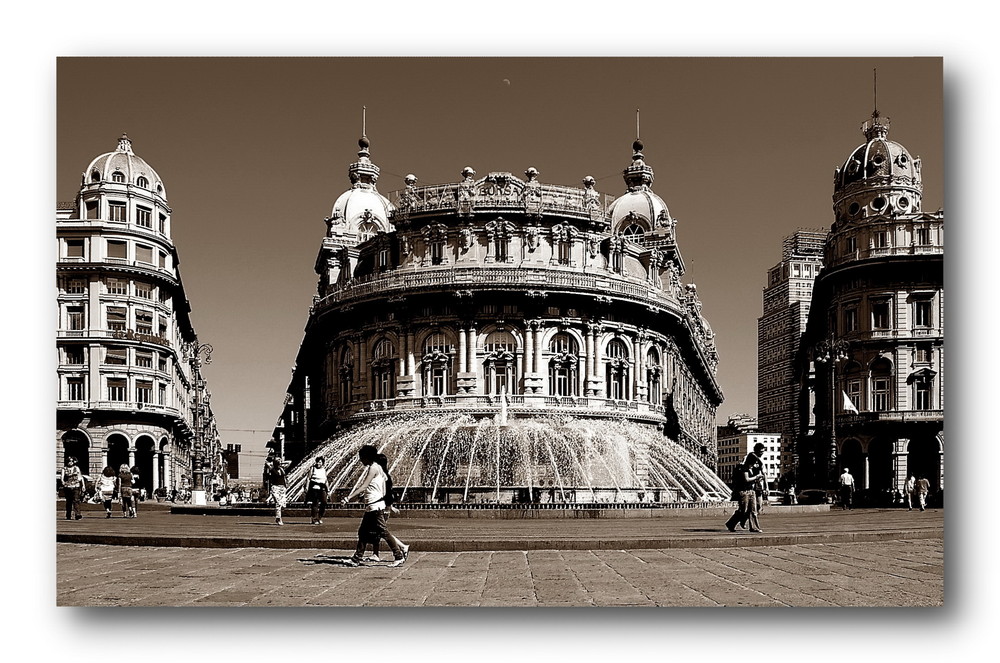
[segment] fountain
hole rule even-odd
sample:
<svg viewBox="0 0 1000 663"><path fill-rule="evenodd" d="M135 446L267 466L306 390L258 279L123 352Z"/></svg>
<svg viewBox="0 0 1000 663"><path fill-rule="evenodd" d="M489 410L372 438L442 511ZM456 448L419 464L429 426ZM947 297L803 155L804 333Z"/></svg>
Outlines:
<svg viewBox="0 0 1000 663"><path fill-rule="evenodd" d="M724 482L690 452L662 435L657 428L625 419L611 420L564 416L539 416L527 418L508 418L505 392L500 399L500 411L493 417L477 418L464 413L393 415L353 427L319 445L289 472L289 491L293 499L302 499L309 470L318 455L326 458L332 494L346 494L360 478L363 468L357 460L358 448L371 443L389 458L389 467L400 502L460 504L653 502L660 503L696 501L708 491L729 492Z"/></svg>

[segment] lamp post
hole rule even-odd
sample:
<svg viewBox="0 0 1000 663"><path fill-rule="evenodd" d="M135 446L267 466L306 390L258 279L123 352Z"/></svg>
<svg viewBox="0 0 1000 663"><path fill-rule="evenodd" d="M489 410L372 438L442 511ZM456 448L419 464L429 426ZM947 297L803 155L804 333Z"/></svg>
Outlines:
<svg viewBox="0 0 1000 663"><path fill-rule="evenodd" d="M213 348L209 343L199 344L193 344L191 352L190 363L195 390L194 425L194 435L192 455L192 475L193 479L192 496L192 504L203 505L207 503L204 486L203 454L205 421L203 401L206 383L201 374L202 363L210 365ZM204 361L201 360L204 353Z"/></svg>
<svg viewBox="0 0 1000 663"><path fill-rule="evenodd" d="M813 348L814 360L817 364L828 366L829 377L830 429L830 441L827 471L829 481L832 482L836 476L837 446L836 421L837 398L836 389L836 364L848 358L849 343L843 340L835 338L831 335L817 343Z"/></svg>

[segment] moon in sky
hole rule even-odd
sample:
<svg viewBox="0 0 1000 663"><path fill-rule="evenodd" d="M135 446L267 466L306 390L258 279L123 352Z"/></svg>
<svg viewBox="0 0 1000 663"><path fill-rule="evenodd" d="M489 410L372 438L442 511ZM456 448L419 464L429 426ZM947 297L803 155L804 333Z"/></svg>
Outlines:
<svg viewBox="0 0 1000 663"><path fill-rule="evenodd" d="M509 79L506 78L502 81L504 85L509 86L510 86L511 83Z"/></svg>

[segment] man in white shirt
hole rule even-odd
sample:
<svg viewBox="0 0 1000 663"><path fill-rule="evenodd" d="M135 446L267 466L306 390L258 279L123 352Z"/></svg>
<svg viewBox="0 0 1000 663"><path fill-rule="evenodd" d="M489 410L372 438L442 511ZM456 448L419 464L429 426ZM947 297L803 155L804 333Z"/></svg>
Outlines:
<svg viewBox="0 0 1000 663"><path fill-rule="evenodd" d="M854 478L850 473L848 468L845 467L839 479L842 509L852 509L852 501L854 486Z"/></svg>

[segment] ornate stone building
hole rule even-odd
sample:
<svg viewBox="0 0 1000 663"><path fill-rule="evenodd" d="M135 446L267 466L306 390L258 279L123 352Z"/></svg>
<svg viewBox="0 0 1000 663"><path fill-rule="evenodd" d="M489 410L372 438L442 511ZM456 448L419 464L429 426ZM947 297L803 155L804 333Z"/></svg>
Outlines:
<svg viewBox="0 0 1000 663"><path fill-rule="evenodd" d="M822 267L826 231L799 230L783 239L781 261L768 271L767 284L763 290L763 314L758 320L758 415L760 430L776 432L781 435L781 474L794 482L795 458L795 445L800 433L797 406L798 384L795 378L795 356L805 329L811 304L814 280Z"/></svg>
<svg viewBox="0 0 1000 663"><path fill-rule="evenodd" d="M640 141L635 142L632 162L623 172L627 191L615 200L596 191L594 178L584 177L582 189L543 183L536 168L526 169L524 179L503 171L480 176L469 166L458 183L420 187L412 174L391 202L376 190L379 169L370 159L368 139L362 137L358 161L348 168L352 187L335 202L315 267L320 280L273 443L291 460L298 460L339 431L395 413L420 413L430 419L461 411L474 419L502 415L505 422L552 416L624 422L656 431L661 438L675 441L709 468L715 464L715 412L723 398L715 377L718 360L712 331L703 316L694 286L680 282L686 268L676 242L676 224L663 201L650 190L654 172L645 162Z"/></svg>
<svg viewBox="0 0 1000 663"><path fill-rule="evenodd" d="M923 212L921 165L901 144L888 139L889 121L876 110L862 128L865 139L835 172L833 203L835 220L825 244L824 267L816 281L808 323L799 353L800 399L800 460L802 472L819 486L831 481L844 465L850 468L861 488L881 493L901 488L909 472L926 476L935 490L944 487L944 212Z"/></svg>
<svg viewBox="0 0 1000 663"><path fill-rule="evenodd" d="M200 344L190 319L190 306L179 275L177 251L170 238L171 216L164 185L158 174L132 150L131 141L123 134L115 150L94 158L84 170L76 201L59 205L56 214L58 391L57 398L57 466L62 466L65 455L76 456L85 472L97 476L105 465L138 467L139 481L146 489L181 487L191 475L194 454L209 460L217 456L218 434L200 364L210 361L210 347ZM205 446L194 445L201 436Z"/></svg>

